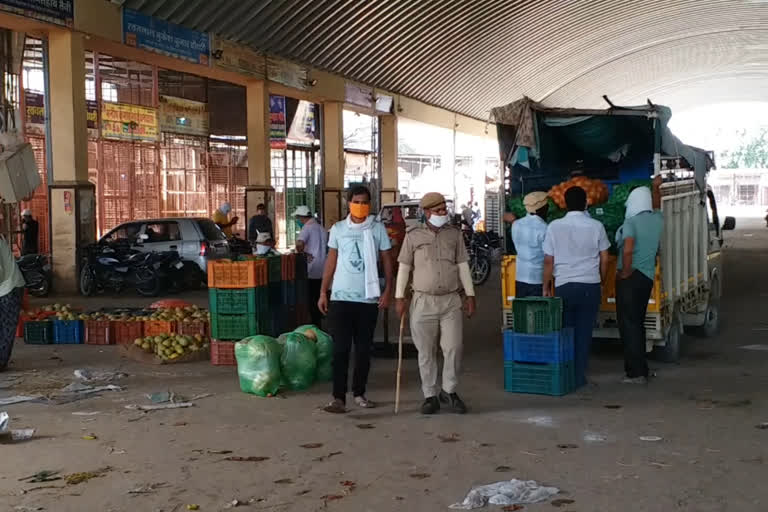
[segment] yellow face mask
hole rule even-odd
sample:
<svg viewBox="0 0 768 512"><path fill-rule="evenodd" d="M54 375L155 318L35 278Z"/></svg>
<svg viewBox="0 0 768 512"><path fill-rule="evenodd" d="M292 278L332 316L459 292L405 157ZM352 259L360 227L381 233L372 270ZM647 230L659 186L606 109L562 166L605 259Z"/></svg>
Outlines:
<svg viewBox="0 0 768 512"><path fill-rule="evenodd" d="M370 205L366 204L350 203L349 206L350 214L354 217L359 219L363 219L367 218L370 213Z"/></svg>

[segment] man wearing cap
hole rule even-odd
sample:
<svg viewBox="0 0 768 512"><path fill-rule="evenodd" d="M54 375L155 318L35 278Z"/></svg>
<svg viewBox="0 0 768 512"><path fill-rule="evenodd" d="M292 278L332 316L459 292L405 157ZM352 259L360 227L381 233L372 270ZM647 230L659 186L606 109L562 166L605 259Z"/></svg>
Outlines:
<svg viewBox="0 0 768 512"><path fill-rule="evenodd" d="M232 237L232 226L236 225L239 217L235 216L230 220L228 216L232 209L230 203L225 202L213 213L212 219L219 227L229 239Z"/></svg>
<svg viewBox="0 0 768 512"><path fill-rule="evenodd" d="M298 206L293 215L298 226L301 230L296 241L296 252L306 254L308 266L308 278L310 313L313 325L321 328L322 314L317 305L319 299L324 267L326 259L327 236L324 228L312 215L307 206Z"/></svg>
<svg viewBox="0 0 768 512"><path fill-rule="evenodd" d="M543 244L547 229L546 219L549 209L546 192L531 192L524 197L523 203L528 215L518 220L512 213L505 214L504 219L507 223L512 223L511 236L517 253L516 264L515 296L519 298L542 295L542 281L544 258Z"/></svg>
<svg viewBox="0 0 768 512"><path fill-rule="evenodd" d="M395 298L398 314L402 317L406 311L406 290L411 272L413 270L413 296L410 307L410 324L413 341L419 352L419 367L425 401L420 409L423 414L433 414L439 411L441 402L450 404L453 411L462 414L466 412L466 406L456 392L462 356L462 299L460 295L461 287L465 293L464 308L468 317L473 316L475 309L475 295L468 263L468 256L461 231L450 224L445 197L438 193L427 193L419 203L425 213L426 223L408 229L398 258L399 266ZM442 350L444 360L442 376L442 386L438 387L437 346Z"/></svg>
<svg viewBox="0 0 768 512"><path fill-rule="evenodd" d="M36 254L39 252L38 244L39 224L33 217L31 212L29 209L25 209L22 213L22 248L21 255Z"/></svg>
<svg viewBox="0 0 768 512"><path fill-rule="evenodd" d="M274 249L274 242L270 234L265 232L266 233L259 233L255 241L253 252L255 255L262 256L269 256L280 255L280 253Z"/></svg>

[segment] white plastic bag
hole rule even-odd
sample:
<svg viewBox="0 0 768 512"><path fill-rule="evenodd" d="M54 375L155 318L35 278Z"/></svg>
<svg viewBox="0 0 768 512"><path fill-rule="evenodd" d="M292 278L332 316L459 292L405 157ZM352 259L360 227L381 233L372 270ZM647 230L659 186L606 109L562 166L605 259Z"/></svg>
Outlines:
<svg viewBox="0 0 768 512"><path fill-rule="evenodd" d="M475 487L468 493L463 502L451 505L450 509L467 510L482 508L488 504L506 506L506 505L540 503L559 493L559 488L541 486L536 481L513 480Z"/></svg>

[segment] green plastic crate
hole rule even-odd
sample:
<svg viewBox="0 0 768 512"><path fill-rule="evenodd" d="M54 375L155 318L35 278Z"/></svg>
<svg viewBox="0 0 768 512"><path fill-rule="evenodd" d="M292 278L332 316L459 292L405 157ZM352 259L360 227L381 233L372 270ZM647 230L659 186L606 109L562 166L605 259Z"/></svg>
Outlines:
<svg viewBox="0 0 768 512"><path fill-rule="evenodd" d="M533 297L515 299L512 304L514 320L513 324L515 332L526 334L547 334L561 330L562 326L563 307L561 299L556 297L549 298Z"/></svg>
<svg viewBox="0 0 768 512"><path fill-rule="evenodd" d="M209 289L209 308L212 315L217 314L234 315L241 314L256 313L256 289L252 288L246 289Z"/></svg>
<svg viewBox="0 0 768 512"><path fill-rule="evenodd" d="M574 363L570 361L562 364L549 364L504 362L504 389L509 392L538 394L554 396L562 396L574 390L576 386Z"/></svg>
<svg viewBox="0 0 768 512"><path fill-rule="evenodd" d="M212 314L211 315L211 338L219 340L240 340L247 337L259 334L259 327L256 315L252 313L237 315Z"/></svg>
<svg viewBox="0 0 768 512"><path fill-rule="evenodd" d="M49 321L30 321L24 321L24 342L27 344L40 344L42 345L53 344L53 322Z"/></svg>
<svg viewBox="0 0 768 512"><path fill-rule="evenodd" d="M278 282L282 281L282 256L272 256L267 258L268 272L268 282L271 283Z"/></svg>

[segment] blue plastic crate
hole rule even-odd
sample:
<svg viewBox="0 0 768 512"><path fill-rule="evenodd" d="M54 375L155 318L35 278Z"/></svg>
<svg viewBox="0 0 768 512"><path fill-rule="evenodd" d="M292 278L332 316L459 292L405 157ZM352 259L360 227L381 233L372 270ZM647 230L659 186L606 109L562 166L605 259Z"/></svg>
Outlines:
<svg viewBox="0 0 768 512"><path fill-rule="evenodd" d="M554 396L561 396L571 392L576 389L574 363L570 362L559 364L547 364L504 362L504 389L509 392L539 394Z"/></svg>
<svg viewBox="0 0 768 512"><path fill-rule="evenodd" d="M82 344L84 340L84 328L82 320L53 320L53 344Z"/></svg>
<svg viewBox="0 0 768 512"><path fill-rule="evenodd" d="M504 362L545 363L557 364L574 361L574 332L572 328L566 328L557 332L542 335L517 333L510 329L505 330L503 335L504 347Z"/></svg>

